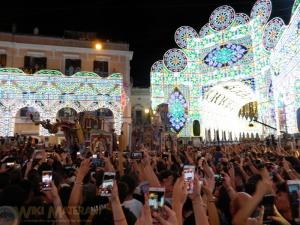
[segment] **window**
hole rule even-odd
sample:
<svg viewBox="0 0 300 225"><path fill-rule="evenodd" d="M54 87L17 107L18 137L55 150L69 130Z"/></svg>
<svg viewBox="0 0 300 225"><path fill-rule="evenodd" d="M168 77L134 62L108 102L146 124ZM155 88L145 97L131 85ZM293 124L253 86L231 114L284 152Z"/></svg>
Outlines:
<svg viewBox="0 0 300 225"><path fill-rule="evenodd" d="M6 64L7 58L6 54L0 54L0 67L6 67Z"/></svg>
<svg viewBox="0 0 300 225"><path fill-rule="evenodd" d="M298 130L300 133L300 108L298 108L297 113L297 124Z"/></svg>
<svg viewBox="0 0 300 225"><path fill-rule="evenodd" d="M142 122L142 111L138 110L136 112L136 116L135 120L136 118L136 123L139 124L143 123Z"/></svg>
<svg viewBox="0 0 300 225"><path fill-rule="evenodd" d="M103 77L107 77L109 75L108 66L108 62L106 61L94 61L94 72L98 74L99 76Z"/></svg>
<svg viewBox="0 0 300 225"><path fill-rule="evenodd" d="M81 60L79 59L65 59L65 75L70 76L76 73L77 72L81 71Z"/></svg>
<svg viewBox="0 0 300 225"><path fill-rule="evenodd" d="M194 136L200 136L200 124L198 120L194 120L193 123L193 132Z"/></svg>
<svg viewBox="0 0 300 225"><path fill-rule="evenodd" d="M39 57L25 56L24 59L24 72L29 73L31 74L36 72L47 67L47 58L45 57Z"/></svg>

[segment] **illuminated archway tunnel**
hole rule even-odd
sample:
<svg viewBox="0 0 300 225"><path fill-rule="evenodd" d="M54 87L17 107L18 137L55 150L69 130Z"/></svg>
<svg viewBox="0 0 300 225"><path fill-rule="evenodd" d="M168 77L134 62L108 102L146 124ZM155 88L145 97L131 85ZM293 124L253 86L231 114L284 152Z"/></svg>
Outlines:
<svg viewBox="0 0 300 225"><path fill-rule="evenodd" d="M259 127L249 127L249 116L241 116L241 111L250 103L257 102L257 97L254 91L250 87L239 81L226 81L218 84L210 88L204 96L201 109L202 112L203 124L205 128L217 131L222 134L225 133L225 136L229 137L232 133L234 137L239 137L240 132L259 133Z"/></svg>

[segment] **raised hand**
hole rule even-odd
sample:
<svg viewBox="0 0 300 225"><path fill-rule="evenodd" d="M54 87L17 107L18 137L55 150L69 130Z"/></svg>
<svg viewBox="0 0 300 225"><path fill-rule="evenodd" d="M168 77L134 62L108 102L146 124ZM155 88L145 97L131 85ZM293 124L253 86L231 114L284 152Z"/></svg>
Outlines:
<svg viewBox="0 0 300 225"><path fill-rule="evenodd" d="M91 166L91 164L92 164L90 159L84 159L81 163L77 173L77 179L82 179L83 181L83 179L89 171Z"/></svg>
<svg viewBox="0 0 300 225"><path fill-rule="evenodd" d="M173 190L173 201L177 203L184 204L185 200L186 201L188 193L187 190L187 185L185 184L183 176L180 176L175 183Z"/></svg>
<svg viewBox="0 0 300 225"><path fill-rule="evenodd" d="M157 218L161 225L178 225L177 219L176 217L176 213L167 206L164 206L164 209L167 215L167 220L161 217L162 216L157 217Z"/></svg>
<svg viewBox="0 0 300 225"><path fill-rule="evenodd" d="M137 220L135 224L136 225L151 225L153 224L153 220L151 215L151 211L149 205L148 198L145 194L145 203L141 211L141 215L140 216ZM175 216L176 218L176 215Z"/></svg>
<svg viewBox="0 0 300 225"><path fill-rule="evenodd" d="M199 182L199 180L197 176L195 176L194 180L194 184L193 193L189 195L189 196L192 201L196 200L196 199L201 197L201 186Z"/></svg>

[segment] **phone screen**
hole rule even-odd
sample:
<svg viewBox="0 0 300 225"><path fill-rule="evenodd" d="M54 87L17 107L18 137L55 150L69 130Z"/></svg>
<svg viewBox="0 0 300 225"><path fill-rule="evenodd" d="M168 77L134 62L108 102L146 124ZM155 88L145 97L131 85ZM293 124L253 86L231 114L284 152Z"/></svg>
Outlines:
<svg viewBox="0 0 300 225"><path fill-rule="evenodd" d="M131 159L140 159L138 160L143 159L143 155L144 157L143 152L132 152L131 155Z"/></svg>
<svg viewBox="0 0 300 225"><path fill-rule="evenodd" d="M300 181L298 180L288 180L287 183L288 187L289 195L292 211L293 216L294 218L298 218L299 217L298 212L299 202L298 200L299 198L297 193L300 189Z"/></svg>
<svg viewBox="0 0 300 225"><path fill-rule="evenodd" d="M103 181L99 191L100 196L111 196L113 185L115 178L115 172L105 172L103 177Z"/></svg>
<svg viewBox="0 0 300 225"><path fill-rule="evenodd" d="M184 168L183 173L184 171L184 180L188 187L187 186L188 193L193 193L194 179L195 170L195 166L187 165L185 165Z"/></svg>
<svg viewBox="0 0 300 225"><path fill-rule="evenodd" d="M6 165L7 168L11 168L15 166L15 162L7 162Z"/></svg>
<svg viewBox="0 0 300 225"><path fill-rule="evenodd" d="M51 190L52 173L52 172L53 171L42 171L42 190L47 191L47 190Z"/></svg>
<svg viewBox="0 0 300 225"><path fill-rule="evenodd" d="M262 204L260 204L264 206L264 213L263 224L269 224L273 221L272 220L268 218L271 216L274 216L274 208L275 196L273 195L266 195L263 197Z"/></svg>
<svg viewBox="0 0 300 225"><path fill-rule="evenodd" d="M157 217L161 214L162 208L164 206L165 196L164 198L165 192L165 188L156 188L150 187L149 190L149 195L148 200L151 211L151 213L152 217L156 218Z"/></svg>

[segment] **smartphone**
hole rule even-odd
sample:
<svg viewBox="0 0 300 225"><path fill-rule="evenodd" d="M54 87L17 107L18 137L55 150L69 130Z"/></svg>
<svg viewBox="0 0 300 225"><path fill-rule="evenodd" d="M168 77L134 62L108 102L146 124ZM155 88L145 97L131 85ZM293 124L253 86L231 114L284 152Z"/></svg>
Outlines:
<svg viewBox="0 0 300 225"><path fill-rule="evenodd" d="M265 195L261 203L264 207L264 211L263 224L270 224L272 223L272 219L269 219L269 217L274 216L274 210L275 196L273 195Z"/></svg>
<svg viewBox="0 0 300 225"><path fill-rule="evenodd" d="M51 190L52 184L51 186L52 178L52 171L42 171L42 190L45 191Z"/></svg>
<svg viewBox="0 0 300 225"><path fill-rule="evenodd" d="M15 166L15 162L7 162L6 165L7 168L13 168Z"/></svg>
<svg viewBox="0 0 300 225"><path fill-rule="evenodd" d="M140 160L144 158L144 153L142 152L131 152L131 159L135 159Z"/></svg>
<svg viewBox="0 0 300 225"><path fill-rule="evenodd" d="M193 193L194 182L195 172L195 166L193 165L185 165L183 169L184 176L184 180L188 187L187 188L188 193Z"/></svg>
<svg viewBox="0 0 300 225"><path fill-rule="evenodd" d="M105 161L102 160L97 158L92 158L92 165L96 167L103 167L101 168L105 167Z"/></svg>
<svg viewBox="0 0 300 225"><path fill-rule="evenodd" d="M293 218L297 218L299 217L298 212L299 202L298 200L299 198L297 193L300 189L300 180L288 180L287 183L288 188L289 196L292 212Z"/></svg>
<svg viewBox="0 0 300 225"><path fill-rule="evenodd" d="M162 154L162 158L165 160L167 160L169 156L170 155L166 152L165 152Z"/></svg>
<svg viewBox="0 0 300 225"><path fill-rule="evenodd" d="M113 185L115 178L115 174L116 176L115 172L105 172L103 177L103 181L99 189L99 195L102 196L111 196Z"/></svg>
<svg viewBox="0 0 300 225"><path fill-rule="evenodd" d="M223 183L224 178L222 174L216 174L214 175L216 184L218 184L218 185Z"/></svg>
<svg viewBox="0 0 300 225"><path fill-rule="evenodd" d="M148 197L148 201L151 212L152 217L155 218L161 215L162 209L164 205L165 197L165 188L163 188L149 187Z"/></svg>

